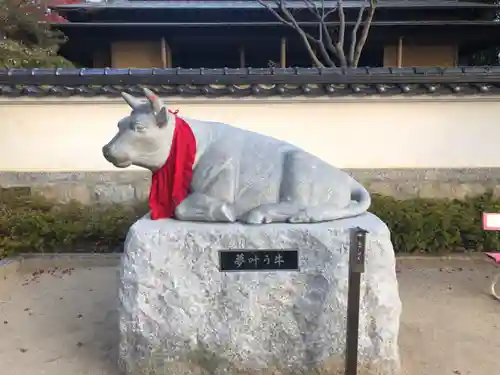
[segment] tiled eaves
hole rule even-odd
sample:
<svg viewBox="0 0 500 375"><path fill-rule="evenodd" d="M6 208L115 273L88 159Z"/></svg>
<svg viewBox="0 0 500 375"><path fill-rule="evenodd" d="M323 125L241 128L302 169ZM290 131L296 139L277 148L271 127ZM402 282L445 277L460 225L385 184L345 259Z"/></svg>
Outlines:
<svg viewBox="0 0 500 375"><path fill-rule="evenodd" d="M177 0L155 1L127 0L116 0L111 3L84 2L72 4L53 4L49 7L56 9L111 8L133 9L136 8L229 8L263 8L258 2L254 2L242 0L219 0L217 1ZM472 0L471 1L455 0L382 0L377 2L377 8L452 8L494 8L499 5ZM364 2L360 0L349 0L343 3L343 7L348 8L358 8L364 5ZM289 0L287 5L293 8L304 8L308 5L300 0ZM327 0L323 3L327 7L336 7L337 1ZM275 3L271 1L269 5L276 7Z"/></svg>
<svg viewBox="0 0 500 375"><path fill-rule="evenodd" d="M361 68L351 69L329 68L319 69L315 68L225 69L94 69L0 69L0 96L9 97L46 97L50 96L117 97L122 90L142 97L142 87L148 87L162 96L215 97L266 97L279 96L283 97L304 96L316 97L327 96L356 96L385 95L389 96L442 95L485 95L500 94L500 67L466 67L449 69L435 68L424 69L420 68Z"/></svg>

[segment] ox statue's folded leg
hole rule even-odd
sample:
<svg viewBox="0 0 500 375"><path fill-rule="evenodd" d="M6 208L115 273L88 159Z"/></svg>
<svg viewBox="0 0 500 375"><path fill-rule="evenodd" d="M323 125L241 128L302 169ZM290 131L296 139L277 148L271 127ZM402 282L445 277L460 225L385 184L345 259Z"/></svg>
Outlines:
<svg viewBox="0 0 500 375"><path fill-rule="evenodd" d="M180 203L175 212L176 218L180 220L197 221L228 222L232 222L236 221L236 217L233 206L229 203L221 201L215 198L199 193L193 193Z"/></svg>
<svg viewBox="0 0 500 375"><path fill-rule="evenodd" d="M291 217L297 214L300 210L300 206L296 203L282 202L283 203L269 204L265 204L253 209L244 217L243 221L249 224L259 224L275 222L285 222Z"/></svg>

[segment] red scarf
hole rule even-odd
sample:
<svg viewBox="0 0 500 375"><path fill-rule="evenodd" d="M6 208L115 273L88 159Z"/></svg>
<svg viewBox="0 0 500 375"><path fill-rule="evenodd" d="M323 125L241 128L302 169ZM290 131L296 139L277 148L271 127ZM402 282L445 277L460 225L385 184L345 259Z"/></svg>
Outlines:
<svg viewBox="0 0 500 375"><path fill-rule="evenodd" d="M170 152L166 162L162 167L153 173L149 199L149 205L151 212L151 220L174 217L176 207L186 198L189 193L193 170L192 170L196 154L196 140L190 126L182 119L175 115L175 128Z"/></svg>

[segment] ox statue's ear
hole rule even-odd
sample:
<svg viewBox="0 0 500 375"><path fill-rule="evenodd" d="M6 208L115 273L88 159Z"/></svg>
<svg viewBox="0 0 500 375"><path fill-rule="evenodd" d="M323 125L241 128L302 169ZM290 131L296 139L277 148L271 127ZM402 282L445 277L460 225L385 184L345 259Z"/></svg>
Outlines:
<svg viewBox="0 0 500 375"><path fill-rule="evenodd" d="M167 126L169 121L169 116L171 116L171 114L167 111L165 107L162 107L159 112L155 114L156 122L158 126L158 127L162 128Z"/></svg>
<svg viewBox="0 0 500 375"><path fill-rule="evenodd" d="M136 109L141 105L141 101L133 96L125 92L121 92L121 95L122 97L132 109Z"/></svg>
<svg viewBox="0 0 500 375"><path fill-rule="evenodd" d="M153 92L149 89L147 88L143 88L144 93L152 108L155 115L159 113L162 108L164 108L164 106L160 98Z"/></svg>

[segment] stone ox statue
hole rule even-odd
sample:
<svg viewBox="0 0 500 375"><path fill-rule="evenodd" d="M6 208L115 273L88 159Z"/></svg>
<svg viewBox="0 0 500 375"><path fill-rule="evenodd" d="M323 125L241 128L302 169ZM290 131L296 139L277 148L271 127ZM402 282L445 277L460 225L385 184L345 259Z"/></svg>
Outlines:
<svg viewBox="0 0 500 375"><path fill-rule="evenodd" d="M104 157L116 167L123 168L134 165L148 169L153 172L153 183L157 173L166 163L174 148L175 138L175 149L183 149L182 138L176 137L176 127L183 126L195 143L191 163L170 167L187 171L171 171L169 179L187 172L187 177L180 185L184 184L185 194L175 201L171 217L185 221L232 222L238 221L250 224L259 224L275 222L304 223L328 221L361 215L368 210L371 200L368 191L348 174L328 164L324 161L288 143L266 136L234 127L223 123L203 121L181 117L167 110L160 99L151 90L143 89L148 101L144 102L126 93L121 95L132 109L131 114L118 122L118 134L102 149ZM170 215L156 215L156 219ZM156 190L155 195L162 194Z"/></svg>

